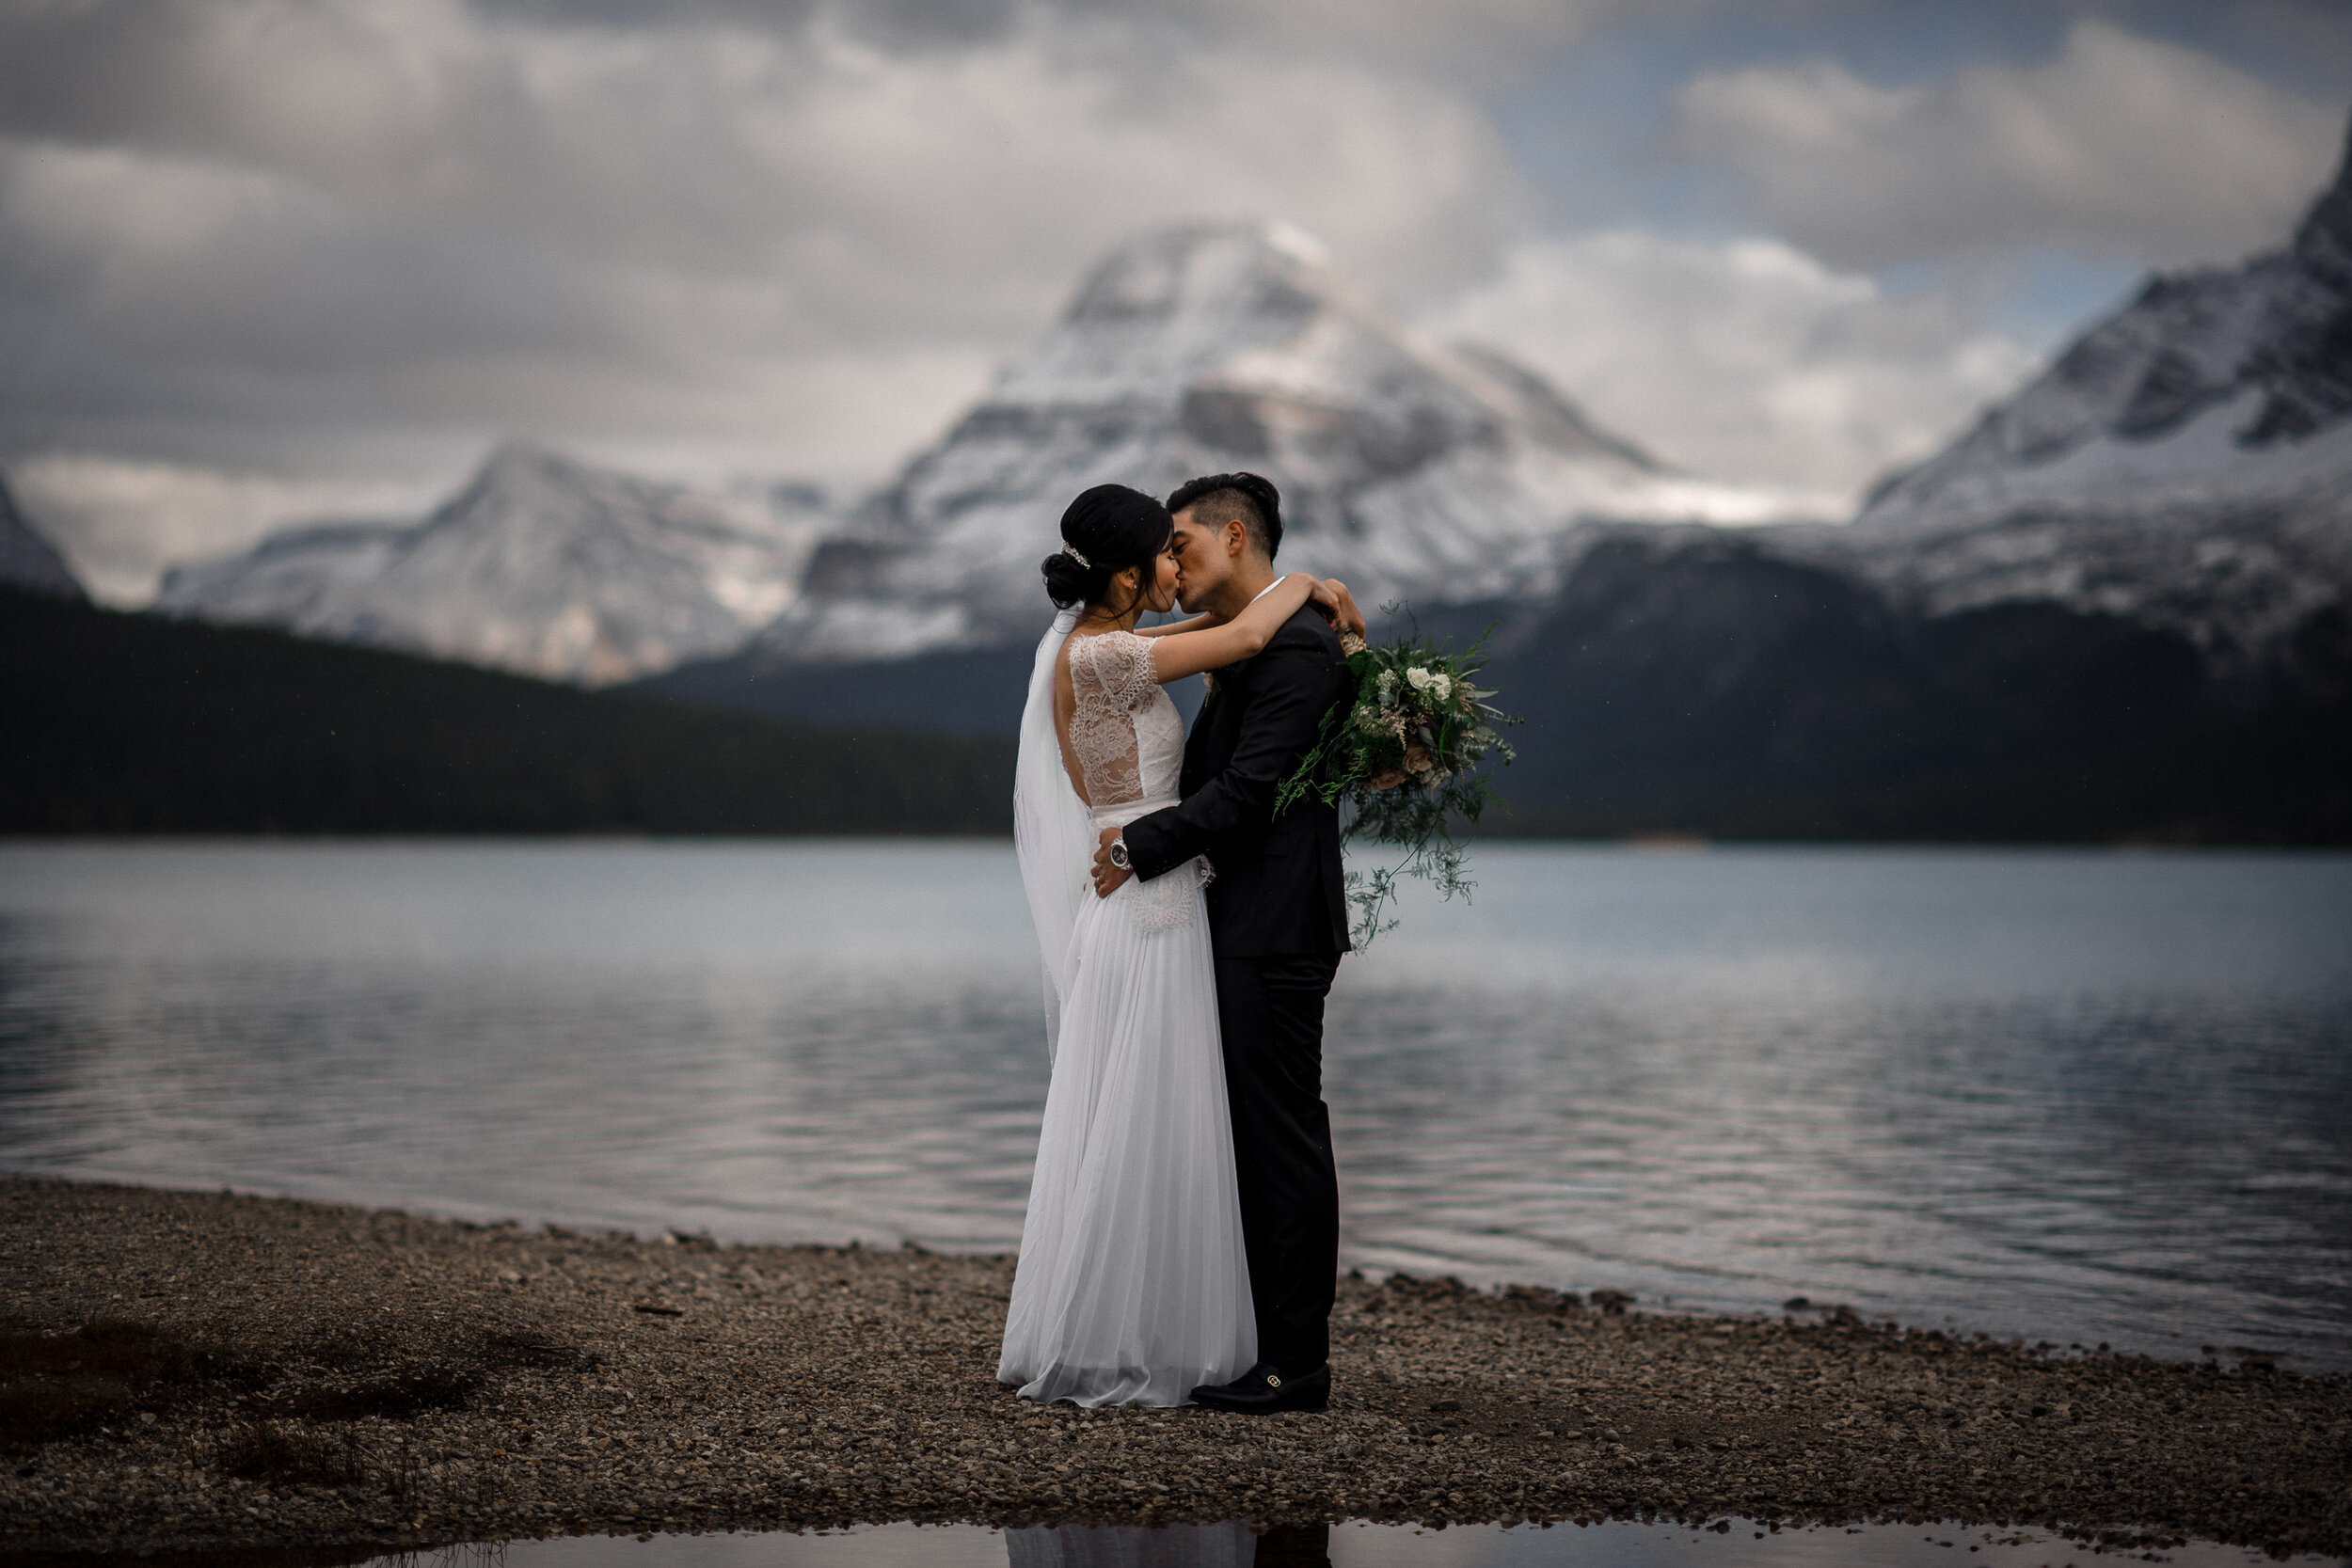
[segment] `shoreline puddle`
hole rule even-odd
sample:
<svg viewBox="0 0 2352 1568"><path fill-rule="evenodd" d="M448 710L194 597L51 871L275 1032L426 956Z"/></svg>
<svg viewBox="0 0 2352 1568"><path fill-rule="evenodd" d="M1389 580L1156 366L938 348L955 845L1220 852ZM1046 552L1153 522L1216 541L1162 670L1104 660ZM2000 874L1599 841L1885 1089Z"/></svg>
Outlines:
<svg viewBox="0 0 2352 1568"><path fill-rule="evenodd" d="M1779 1527L1735 1517L1700 1526L1609 1520L1593 1524L1423 1526L1360 1521L1254 1530L1247 1521L1151 1526L1049 1526L1011 1528L975 1525L888 1524L823 1530L573 1536L392 1550L364 1559L348 1547L310 1556L295 1548L252 1548L173 1559L186 1565L268 1560L278 1568L332 1563L363 1568L1718 1568L1734 1563L1780 1568L1950 1568L1972 1558L1990 1568L2091 1568L2094 1561L2170 1563L2192 1568L2245 1568L2267 1562L2332 1568L2348 1560L2326 1556L2270 1557L2259 1549L2200 1540L2155 1549L2090 1545L2047 1530L1905 1525ZM58 1555L48 1561L113 1568L157 1560L145 1557Z"/></svg>

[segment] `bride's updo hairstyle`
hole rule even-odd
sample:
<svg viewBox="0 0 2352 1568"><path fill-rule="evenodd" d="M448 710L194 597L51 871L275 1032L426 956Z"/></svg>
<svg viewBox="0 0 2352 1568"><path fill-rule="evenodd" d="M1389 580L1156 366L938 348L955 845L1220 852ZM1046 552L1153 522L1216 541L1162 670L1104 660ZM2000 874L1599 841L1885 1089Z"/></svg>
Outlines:
<svg viewBox="0 0 2352 1568"><path fill-rule="evenodd" d="M1156 499L1124 485L1106 483L1085 490L1071 503L1061 518L1060 532L1065 547L1041 562L1047 594L1058 608L1102 603L1116 574L1133 566L1150 576L1155 558L1167 548L1173 530L1171 514Z"/></svg>

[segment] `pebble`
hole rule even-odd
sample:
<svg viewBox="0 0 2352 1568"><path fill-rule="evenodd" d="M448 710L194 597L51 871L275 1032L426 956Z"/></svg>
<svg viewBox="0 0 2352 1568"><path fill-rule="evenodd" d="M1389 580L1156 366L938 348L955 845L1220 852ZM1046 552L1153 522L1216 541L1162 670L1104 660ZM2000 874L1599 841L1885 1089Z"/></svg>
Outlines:
<svg viewBox="0 0 2352 1568"><path fill-rule="evenodd" d="M1739 1320L1646 1312L1619 1291L1579 1296L1528 1286L1484 1293L1449 1280L1344 1278L1333 1324L1334 1401L1327 1413L1252 1418L1197 1410L1082 1410L1021 1402L992 1381L1012 1261L908 1249L751 1246L455 1222L279 1199L20 1179L0 1181L0 1531L10 1551L412 1547L564 1533L835 1527L864 1522L1131 1523L1245 1518L1269 1525L1347 1517L1420 1524L1741 1516L1785 1524L1908 1520L2061 1528L2092 1544L2146 1551L2195 1536L2284 1552L2352 1555L2352 1379L2299 1374L2251 1356L2232 1365L2069 1353L1865 1323L1849 1309Z"/></svg>

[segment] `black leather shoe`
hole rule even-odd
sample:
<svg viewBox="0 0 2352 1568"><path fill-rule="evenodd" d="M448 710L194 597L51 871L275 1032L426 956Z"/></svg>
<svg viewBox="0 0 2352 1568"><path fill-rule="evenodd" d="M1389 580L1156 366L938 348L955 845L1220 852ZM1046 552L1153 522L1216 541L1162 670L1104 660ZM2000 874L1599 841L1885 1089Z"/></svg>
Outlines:
<svg viewBox="0 0 2352 1568"><path fill-rule="evenodd" d="M1327 1366L1295 1376L1283 1375L1271 1366L1261 1362L1238 1379L1225 1385L1196 1387L1189 1396L1193 1402L1206 1408L1243 1413L1270 1413L1292 1410L1323 1411L1327 1405L1331 1379Z"/></svg>

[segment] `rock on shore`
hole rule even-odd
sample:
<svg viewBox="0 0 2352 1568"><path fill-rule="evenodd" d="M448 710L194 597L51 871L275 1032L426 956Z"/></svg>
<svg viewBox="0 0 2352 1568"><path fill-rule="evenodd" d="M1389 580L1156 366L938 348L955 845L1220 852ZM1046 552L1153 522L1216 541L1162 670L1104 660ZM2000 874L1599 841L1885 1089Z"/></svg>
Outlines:
<svg viewBox="0 0 2352 1568"><path fill-rule="evenodd" d="M2067 1354L1859 1323L1848 1312L1769 1321L1651 1316L1534 1289L1483 1295L1449 1281L1343 1281L1334 1327L1337 1390L1328 1413L1253 1418L1200 1411L1041 1409L993 1383L1010 1259L817 1247L744 1247L446 1222L291 1201L14 1179L0 1193L0 1546L13 1551L199 1549L233 1544L385 1547L571 1532L942 1522L1376 1519L1458 1522L1648 1516L2041 1525L2139 1544L2196 1535L2286 1551L2352 1554L2352 1382L2271 1369Z"/></svg>

